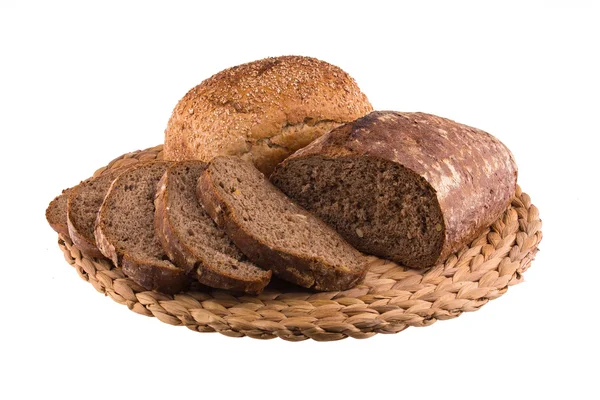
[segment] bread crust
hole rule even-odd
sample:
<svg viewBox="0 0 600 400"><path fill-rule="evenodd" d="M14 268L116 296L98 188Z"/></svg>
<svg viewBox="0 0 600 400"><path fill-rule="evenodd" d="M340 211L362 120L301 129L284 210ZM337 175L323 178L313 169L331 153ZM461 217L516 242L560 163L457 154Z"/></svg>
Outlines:
<svg viewBox="0 0 600 400"><path fill-rule="evenodd" d="M154 201L155 207L155 214L154 221L155 233L161 242L163 248L171 260L188 274L195 268L196 260L191 257L190 253L180 240L169 220L167 215L168 199L168 194L167 187L169 179L168 168L159 181Z"/></svg>
<svg viewBox="0 0 600 400"><path fill-rule="evenodd" d="M185 245L170 221L168 212L169 202L169 169L167 169L159 182L155 200L155 231L163 247L170 259L184 270L186 274L191 274L201 283L214 288L226 289L254 294L260 293L269 282L271 277L271 270L266 273L262 279L244 279L218 271L211 267L209 260L205 260L192 249Z"/></svg>
<svg viewBox="0 0 600 400"><path fill-rule="evenodd" d="M114 193L114 188L118 186L120 181L126 174L121 174L112 183L99 210L95 224L94 230L97 247L104 256L112 261L114 265L122 268L124 273L135 282L149 290L154 290L166 293L175 293L185 290L189 287L191 281L183 269L179 268L167 260L143 260L125 252L118 251L110 239L106 231L107 215L106 204ZM132 172L156 161L151 162L139 163L127 170L127 172Z"/></svg>
<svg viewBox="0 0 600 400"><path fill-rule="evenodd" d="M65 237L69 237L68 226L58 223L49 223L50 227L57 233L60 235L64 235Z"/></svg>
<svg viewBox="0 0 600 400"><path fill-rule="evenodd" d="M49 226L57 233L60 235L64 235L65 237L69 237L68 226L64 224L58 223L50 223L49 221Z"/></svg>
<svg viewBox="0 0 600 400"><path fill-rule="evenodd" d="M219 227L223 229L240 250L253 262L261 267L270 269L281 278L307 288L323 291L345 290L351 288L364 278L366 272L366 268L360 271L341 271L320 258L305 258L270 247L259 238L244 230L241 225L238 217L235 212L219 194L211 174L210 167L203 172L198 181L196 193L207 212Z"/></svg>
<svg viewBox="0 0 600 400"><path fill-rule="evenodd" d="M283 56L263 59L226 69L207 79L189 91L178 103L174 109L165 131L164 159L175 160L197 159L207 162L217 155L237 155L252 163L267 176L278 163L291 153L339 125L353 120L370 112L372 107L367 98L360 90L353 78L336 66L313 58L296 56Z"/></svg>
<svg viewBox="0 0 600 400"><path fill-rule="evenodd" d="M334 159L349 156L377 157L397 163L423 177L435 191L444 220L444 241L440 253L433 264L440 262L482 233L508 206L516 189L517 168L513 155L506 146L493 136L481 130L430 114L386 111L376 111L351 123L338 127L292 155L278 166L272 177L276 182L278 173L295 160L305 157L318 156ZM401 263L407 260L393 260Z"/></svg>
<svg viewBox="0 0 600 400"><path fill-rule="evenodd" d="M172 294L187 290L190 286L191 281L184 271L169 262L165 262L165 264L159 264L155 262L140 260L125 253L121 259L121 266L124 273L136 283L149 290L154 290L169 294Z"/></svg>

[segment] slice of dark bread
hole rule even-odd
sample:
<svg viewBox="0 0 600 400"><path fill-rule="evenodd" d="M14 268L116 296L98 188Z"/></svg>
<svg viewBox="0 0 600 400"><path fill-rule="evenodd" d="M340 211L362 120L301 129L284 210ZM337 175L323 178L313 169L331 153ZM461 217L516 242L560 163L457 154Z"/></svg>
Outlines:
<svg viewBox="0 0 600 400"><path fill-rule="evenodd" d="M243 251L252 262L264 268L270 269L281 278L305 287L309 287L318 290L344 290L353 286L364 277L367 267L365 258L322 221L294 203L268 181L253 165L238 158L230 156L214 158L198 180L197 195L208 213L217 224L224 229L239 249Z"/></svg>
<svg viewBox="0 0 600 400"><path fill-rule="evenodd" d="M58 233L68 237L69 235L67 223L67 200L72 188L61 191L63 192L52 200L46 210L45 215L50 227Z"/></svg>
<svg viewBox="0 0 600 400"><path fill-rule="evenodd" d="M187 161L174 164L167 169L160 181L155 199L155 226L156 234L170 259L187 273L193 272L200 283L213 287L256 294L261 292L268 283L272 273L262 269L247 261L245 256L233 243L222 229L218 228L197 200L195 192L197 180L206 167L206 163L199 161Z"/></svg>
<svg viewBox="0 0 600 400"><path fill-rule="evenodd" d="M166 293L177 293L189 287L190 281L184 270L174 265L168 258L155 234L154 225L154 200L157 184L170 163L159 161L137 164L124 172L114 180L99 210L95 225L95 237L98 247L104 256L112 260L115 265L122 267L124 273L137 283L147 289L160 291Z"/></svg>
<svg viewBox="0 0 600 400"><path fill-rule="evenodd" d="M81 183L72 189L68 197L67 208L67 217L68 231L72 241L82 253L89 257L103 257L103 255L97 247L94 232L94 226L99 209L110 186L114 179L123 171L117 170L110 170L99 176L88 180Z"/></svg>

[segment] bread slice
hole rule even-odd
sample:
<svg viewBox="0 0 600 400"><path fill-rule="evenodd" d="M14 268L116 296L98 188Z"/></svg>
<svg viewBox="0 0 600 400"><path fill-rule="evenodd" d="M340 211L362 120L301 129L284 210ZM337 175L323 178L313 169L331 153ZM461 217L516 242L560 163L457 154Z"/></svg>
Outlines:
<svg viewBox="0 0 600 400"><path fill-rule="evenodd" d="M257 294L269 283L272 272L264 270L247 261L244 255L227 236L224 231L217 227L210 217L202 208L196 197L195 190L197 180L206 167L206 163L199 161L187 161L174 164L167 169L160 181L155 199L155 226L156 234L170 259L187 273L193 272L200 283L213 287Z"/></svg>
<svg viewBox="0 0 600 400"><path fill-rule="evenodd" d="M95 227L95 238L99 249L103 255L112 260L115 265L122 267L124 273L137 283L147 289L160 291L166 293L176 293L186 289L189 285L190 281L184 270L174 265L168 258L155 234L154 225L154 200L157 184L170 163L161 161L154 161L135 165L118 176L112 184L98 212Z"/></svg>
<svg viewBox="0 0 600 400"><path fill-rule="evenodd" d="M89 257L104 257L97 246L94 234L94 226L99 209L110 186L114 179L123 171L117 170L110 170L99 176L88 180L81 183L72 189L68 197L67 206L67 222L69 235L73 242L82 253Z"/></svg>
<svg viewBox="0 0 600 400"><path fill-rule="evenodd" d="M197 195L208 213L217 224L224 229L240 250L245 253L252 262L264 268L270 269L282 278L302 286L322 290L344 290L353 286L364 277L367 267L365 258L322 221L294 203L268 181L253 165L238 158L230 156L214 158L198 180Z"/></svg>
<svg viewBox="0 0 600 400"><path fill-rule="evenodd" d="M69 236L67 221L67 200L72 188L61 191L63 192L52 200L46 210L45 215L50 227L56 232L65 236Z"/></svg>

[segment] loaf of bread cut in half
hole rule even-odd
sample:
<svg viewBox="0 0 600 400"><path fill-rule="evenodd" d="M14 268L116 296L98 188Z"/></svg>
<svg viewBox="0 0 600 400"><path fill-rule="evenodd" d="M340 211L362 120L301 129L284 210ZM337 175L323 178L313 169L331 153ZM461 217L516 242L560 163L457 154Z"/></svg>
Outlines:
<svg viewBox="0 0 600 400"><path fill-rule="evenodd" d="M295 153L278 166L271 176L271 181L289 196L324 220L359 250L398 262L407 266L416 268L434 265L476 237L500 216L509 204L516 188L517 168L510 151L498 140L486 132L439 117L421 113L374 112L353 122L337 128Z"/></svg>
<svg viewBox="0 0 600 400"><path fill-rule="evenodd" d="M216 226L212 219L203 209L196 197L196 185L199 177L206 167L206 163L199 161L188 161L173 164L166 170L159 183L155 201L155 224L156 234L170 259L187 273L192 272L199 282L212 287L256 294L261 292L270 280L272 272L262 269L247 261L245 255L236 247L223 230Z"/></svg>
<svg viewBox="0 0 600 400"><path fill-rule="evenodd" d="M114 180L98 212L95 227L95 240L102 254L111 260L117 266L122 267L123 272L135 282L149 290L155 290L167 293L176 293L186 289L191 281L183 269L179 268L170 261L155 233L154 226L154 197L158 183L170 163L159 161L135 164Z"/></svg>
<svg viewBox="0 0 600 400"><path fill-rule="evenodd" d="M72 189L68 197L67 206L67 217L68 231L72 241L82 253L89 257L104 257L97 246L94 234L94 227L98 212L106 194L109 189L111 184L121 171L117 170L111 170L95 178L89 179L81 183Z"/></svg>
<svg viewBox="0 0 600 400"><path fill-rule="evenodd" d="M205 209L214 221L225 230L228 235L237 246L253 262L263 268L270 269L281 278L305 287L313 288L317 290L344 290L353 286L363 278L367 269L366 259L322 221L294 203L268 181L252 164L233 156L225 156L213 159L198 181L197 194Z"/></svg>
<svg viewBox="0 0 600 400"><path fill-rule="evenodd" d="M64 189L61 194L55 197L49 204L46 210L45 214L47 221L52 229L58 233L68 237L69 235L67 223L67 205L68 197L72 189L73 188L68 189Z"/></svg>

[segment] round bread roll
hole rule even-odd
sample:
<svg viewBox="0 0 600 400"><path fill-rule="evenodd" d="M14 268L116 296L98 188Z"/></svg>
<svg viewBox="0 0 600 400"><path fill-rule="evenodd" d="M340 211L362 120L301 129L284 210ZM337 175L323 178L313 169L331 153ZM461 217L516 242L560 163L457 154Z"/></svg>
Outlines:
<svg viewBox="0 0 600 400"><path fill-rule="evenodd" d="M372 106L352 77L338 67L314 58L295 56L284 56L260 60L227 69L207 79L189 91L176 105L165 132L164 154L166 159L175 161L195 159L207 162L219 155L234 155L251 162L268 177L276 165L293 152L307 145L318 137L344 123L352 121L372 111Z"/></svg>

